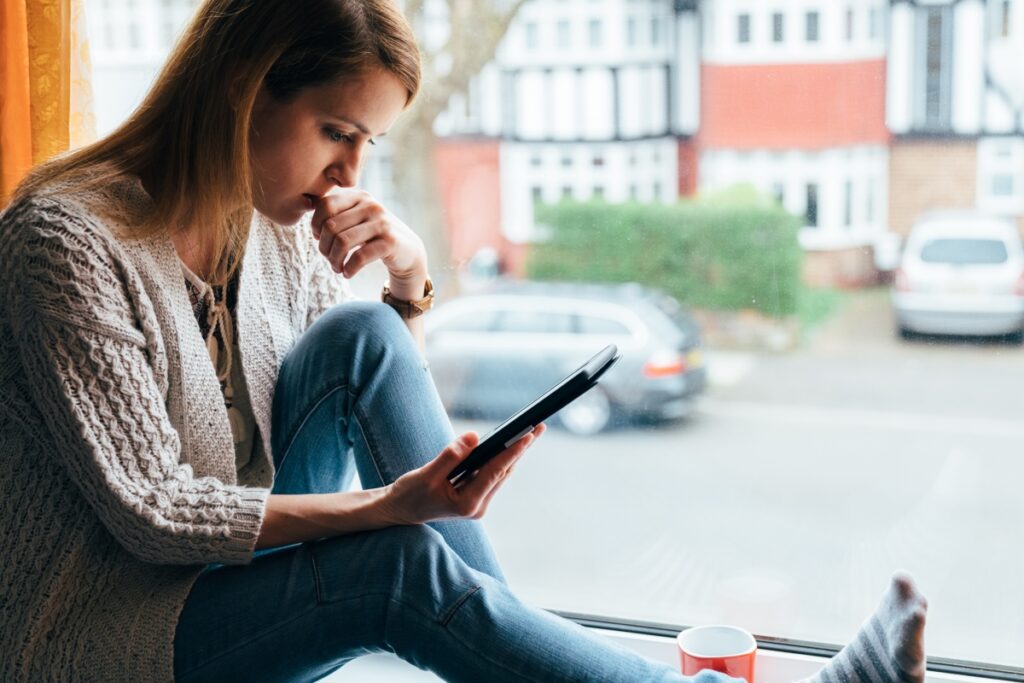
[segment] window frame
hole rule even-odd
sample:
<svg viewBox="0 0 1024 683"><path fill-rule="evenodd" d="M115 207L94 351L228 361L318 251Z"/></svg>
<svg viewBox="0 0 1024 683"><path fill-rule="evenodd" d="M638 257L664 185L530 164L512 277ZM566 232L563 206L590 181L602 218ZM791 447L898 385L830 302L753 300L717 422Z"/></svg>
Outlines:
<svg viewBox="0 0 1024 683"><path fill-rule="evenodd" d="M635 650L645 656L678 666L678 653L675 637L686 625L611 619L599 616L553 610L547 610L608 637L620 644ZM758 677L767 680L800 680L814 676L826 661L839 653L841 646L755 635L758 646ZM928 656L925 683L980 683L984 681L1012 681L1024 683L1024 668L1019 668Z"/></svg>
<svg viewBox="0 0 1024 683"><path fill-rule="evenodd" d="M976 174L977 182L976 194L978 207L987 212L998 214L1015 214L1024 213L1024 141L1016 136L979 138L977 146L978 169ZM1011 176L1013 184L1013 193L1007 196L994 193L994 180L1000 176Z"/></svg>

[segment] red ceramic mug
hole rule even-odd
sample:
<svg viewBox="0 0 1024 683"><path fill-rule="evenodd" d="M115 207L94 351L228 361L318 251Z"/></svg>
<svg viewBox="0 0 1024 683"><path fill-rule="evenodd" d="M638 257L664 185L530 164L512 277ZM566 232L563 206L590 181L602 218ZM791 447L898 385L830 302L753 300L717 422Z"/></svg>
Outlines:
<svg viewBox="0 0 1024 683"><path fill-rule="evenodd" d="M682 631L677 637L683 675L694 675L702 670L709 669L724 673L735 678L742 678L750 683L754 683L754 668L757 648L755 638L744 629L732 626L701 626Z"/></svg>

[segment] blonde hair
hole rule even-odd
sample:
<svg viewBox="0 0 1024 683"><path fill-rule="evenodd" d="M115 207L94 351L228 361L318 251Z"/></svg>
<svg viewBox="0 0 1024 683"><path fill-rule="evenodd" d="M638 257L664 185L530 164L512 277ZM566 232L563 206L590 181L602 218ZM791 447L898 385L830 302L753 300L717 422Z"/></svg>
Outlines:
<svg viewBox="0 0 1024 683"><path fill-rule="evenodd" d="M126 174L145 175L154 208L126 237L144 238L162 230L201 226L209 232L215 263L229 262L226 278L238 265L232 257L244 243L253 205L249 147L250 121L256 96L263 84L274 99L285 103L305 88L319 86L381 66L397 77L408 92L407 105L415 98L420 82L420 56L411 29L400 11L387 0L207 0L197 11L140 106L113 133L85 147L57 157L34 168L15 192L14 201L41 190L53 180L69 181L73 188L96 188Z"/></svg>

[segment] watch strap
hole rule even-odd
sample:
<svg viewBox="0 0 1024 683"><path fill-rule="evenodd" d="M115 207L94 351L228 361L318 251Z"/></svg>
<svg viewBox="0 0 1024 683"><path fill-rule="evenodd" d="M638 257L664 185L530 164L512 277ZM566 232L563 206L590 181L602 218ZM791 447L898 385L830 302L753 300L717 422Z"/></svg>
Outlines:
<svg viewBox="0 0 1024 683"><path fill-rule="evenodd" d="M425 283L424 292L424 296L419 299L407 300L394 297L390 292L389 283L385 283L382 292L381 301L395 309L403 319L411 319L422 315L433 306L434 294L433 285L431 280L428 275Z"/></svg>

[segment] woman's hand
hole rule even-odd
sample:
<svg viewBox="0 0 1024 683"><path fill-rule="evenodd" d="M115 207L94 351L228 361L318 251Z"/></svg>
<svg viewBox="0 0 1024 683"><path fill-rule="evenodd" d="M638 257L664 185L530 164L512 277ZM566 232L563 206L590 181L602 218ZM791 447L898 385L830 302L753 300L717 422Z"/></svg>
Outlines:
<svg viewBox="0 0 1024 683"><path fill-rule="evenodd" d="M425 246L419 236L386 209L365 191L351 188L341 188L319 199L316 203L311 222L313 234L319 241L319 250L330 262L334 271L351 278L370 262L380 259L387 268L392 285L392 291L400 291L405 283L417 284L421 292L427 273L427 259Z"/></svg>
<svg viewBox="0 0 1024 683"><path fill-rule="evenodd" d="M396 525L412 525L445 518L462 518L479 519L484 515L492 499L523 454L545 431L545 424L540 424L531 432L489 462L467 481L456 488L449 483L448 475L478 444L478 436L472 432L464 434L447 447L433 460L422 467L404 474L388 487L380 506L387 520Z"/></svg>

